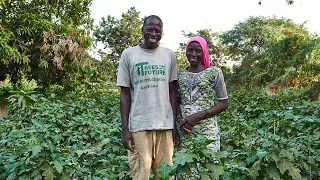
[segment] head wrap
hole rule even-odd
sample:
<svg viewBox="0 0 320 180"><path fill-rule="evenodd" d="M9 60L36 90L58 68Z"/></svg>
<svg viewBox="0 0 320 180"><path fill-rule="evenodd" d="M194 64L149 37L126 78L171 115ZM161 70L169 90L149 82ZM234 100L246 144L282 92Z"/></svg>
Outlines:
<svg viewBox="0 0 320 180"><path fill-rule="evenodd" d="M203 55L202 60L201 62L203 66L208 67L210 66L210 58L209 54L208 47L206 40L204 38L196 36L197 37L192 37L188 40L186 48L187 50L187 48L191 42L198 42L200 45L201 46Z"/></svg>

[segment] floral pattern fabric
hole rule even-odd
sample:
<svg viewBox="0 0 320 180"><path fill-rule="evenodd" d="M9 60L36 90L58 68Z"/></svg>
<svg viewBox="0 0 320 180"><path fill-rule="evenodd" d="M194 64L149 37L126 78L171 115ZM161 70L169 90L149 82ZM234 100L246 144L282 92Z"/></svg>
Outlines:
<svg viewBox="0 0 320 180"><path fill-rule="evenodd" d="M211 66L200 72L196 73L188 72L187 69L179 69L178 74L178 91L181 98L181 111L182 117L186 117L194 113L208 109L214 105L214 99L216 95L218 100L227 99L227 94L226 90L223 76L222 71L218 68ZM213 117L201 120L200 120L198 124L194 126L191 133L188 135L183 134L182 131L179 131L181 138L181 148L188 146L189 143L186 136L190 136L194 138L200 134L208 139L215 141L213 143L209 144L208 148L215 152L220 150L220 141L219 130L216 118Z"/></svg>

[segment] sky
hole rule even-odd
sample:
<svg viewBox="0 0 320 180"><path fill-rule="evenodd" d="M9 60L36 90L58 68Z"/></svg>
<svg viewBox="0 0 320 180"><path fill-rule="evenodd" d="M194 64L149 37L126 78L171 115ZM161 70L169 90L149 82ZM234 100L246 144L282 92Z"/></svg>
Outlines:
<svg viewBox="0 0 320 180"><path fill-rule="evenodd" d="M95 25L98 25L101 18L110 15L120 19L122 13L125 13L131 7L135 7L140 13L140 17L148 16L152 14L157 15L163 20L163 36L160 42L161 45L169 48L175 51L179 47L179 43L185 42L188 40L182 36L182 30L189 32L194 32L201 29L210 29L216 32L221 32L232 29L237 23L245 20L251 16L272 16L283 17L291 19L295 22L301 24L307 21L306 26L310 32L315 32L320 33L320 23L318 19L320 16L320 11L318 10L320 6L320 0L294 0L294 5L288 5L285 0L261 0L261 5L258 5L259 0L160 0L156 1L148 0L117 0L113 1L105 0L93 0L93 3L91 7L91 14ZM103 48L102 44L97 46L99 49Z"/></svg>

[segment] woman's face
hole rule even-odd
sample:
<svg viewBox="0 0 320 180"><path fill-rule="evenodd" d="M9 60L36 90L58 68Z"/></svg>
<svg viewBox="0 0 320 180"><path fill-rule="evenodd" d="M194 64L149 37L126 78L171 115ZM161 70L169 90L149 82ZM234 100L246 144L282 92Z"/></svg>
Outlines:
<svg viewBox="0 0 320 180"><path fill-rule="evenodd" d="M186 51L186 55L188 60L190 64L190 66L196 66L200 63L201 65L202 58L203 56L202 49L199 43L197 42L191 42L188 46Z"/></svg>

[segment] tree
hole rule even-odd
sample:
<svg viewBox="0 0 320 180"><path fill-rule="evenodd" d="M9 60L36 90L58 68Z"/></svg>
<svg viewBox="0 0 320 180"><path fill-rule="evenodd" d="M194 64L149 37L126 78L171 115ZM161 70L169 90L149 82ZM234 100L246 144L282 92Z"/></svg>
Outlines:
<svg viewBox="0 0 320 180"><path fill-rule="evenodd" d="M72 72L76 71L81 59L81 55L91 44L91 40L89 32L93 27L90 15L90 7L93 0L40 0L18 1L9 0L0 2L0 63L1 69L9 69L9 56L14 60L14 66L18 66L20 71L27 74L29 78L34 78L42 85L46 87L56 83L61 84L65 81L69 81L71 77ZM2 73L0 78L3 79L6 73Z"/></svg>
<svg viewBox="0 0 320 180"><path fill-rule="evenodd" d="M234 28L221 34L222 43L228 50L232 59L241 61L240 66L235 68L235 72L233 78L233 82L243 86L251 87L268 85L273 86L280 83L287 86L296 84L297 78L303 74L309 74L312 72L308 70L306 64L312 60L308 57L313 51L319 41L317 36L311 37L303 24L295 24L292 20L288 19L272 17L251 17L246 20L235 25Z"/></svg>
<svg viewBox="0 0 320 180"><path fill-rule="evenodd" d="M142 38L141 31L143 20L139 16L140 12L133 7L131 7L127 12L122 14L121 19L116 18L111 16L107 16L107 19L103 17L97 28L96 26L95 34L96 40L101 42L106 46L103 48L110 50L110 53L106 53L109 55L103 55L105 61L111 64L109 67L114 67L112 73L114 78L115 76L121 54L125 49L129 47L134 46L142 42Z"/></svg>

